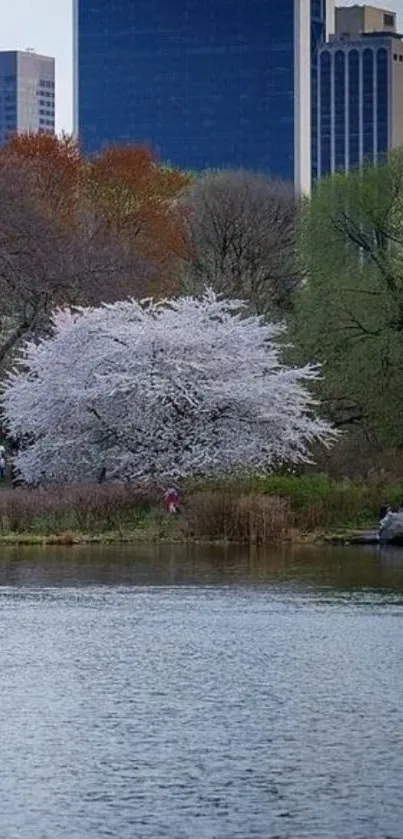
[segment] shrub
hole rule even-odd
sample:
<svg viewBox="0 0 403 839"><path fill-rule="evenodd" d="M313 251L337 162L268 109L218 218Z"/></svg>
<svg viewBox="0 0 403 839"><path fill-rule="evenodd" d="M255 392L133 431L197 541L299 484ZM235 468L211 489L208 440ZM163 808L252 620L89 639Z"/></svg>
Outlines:
<svg viewBox="0 0 403 839"><path fill-rule="evenodd" d="M162 493L158 486L123 483L88 484L36 489L1 489L0 494L0 533L28 533L41 535L84 534L131 531L147 526L146 537L150 537L151 511L160 508L159 528L164 521L163 530L169 524L169 536L191 538L200 540L263 544L290 538L294 529L307 532L369 525L375 523L381 503L399 506L403 497L403 483L376 480L363 483L349 480L337 481L323 474L311 474L297 476L288 474L249 478L237 476L232 481L187 485L183 492L183 514L179 517L166 517L161 507Z"/></svg>
<svg viewBox="0 0 403 839"><path fill-rule="evenodd" d="M200 540L221 541L231 541L241 543L266 544L289 536L292 528L293 518L289 505L284 499L252 493L245 495L222 491L206 491L192 494L186 501L185 516L188 535Z"/></svg>
<svg viewBox="0 0 403 839"><path fill-rule="evenodd" d="M91 484L35 489L17 488L13 490L4 490L0 492L0 524L2 532L18 532L31 531L43 533L55 533L67 531L78 531L90 533L95 531L118 530L129 524L133 527L152 507L160 502L160 492L156 486L137 486L127 483L100 484Z"/></svg>
<svg viewBox="0 0 403 839"><path fill-rule="evenodd" d="M342 525L365 525L374 521L377 517L381 504L386 501L393 506L399 504L403 494L403 484L395 483L391 484L381 480L364 482L348 480L334 480L326 474L316 473L302 475L270 476L260 480L261 491L269 494L273 493L288 500L295 515L296 524L300 529L311 530Z"/></svg>
<svg viewBox="0 0 403 839"><path fill-rule="evenodd" d="M289 474L279 474L254 477L236 476L232 482L217 481L204 484L204 489L213 494L239 498L243 496L276 498L286 502L288 510L292 512L292 525L304 531L352 526L365 526L376 522L381 504L388 503L394 506L399 505L403 496L403 483L393 482L379 478L363 482L346 479L336 480L325 474L312 472L301 475ZM202 484L197 489L194 485L193 491L200 495Z"/></svg>

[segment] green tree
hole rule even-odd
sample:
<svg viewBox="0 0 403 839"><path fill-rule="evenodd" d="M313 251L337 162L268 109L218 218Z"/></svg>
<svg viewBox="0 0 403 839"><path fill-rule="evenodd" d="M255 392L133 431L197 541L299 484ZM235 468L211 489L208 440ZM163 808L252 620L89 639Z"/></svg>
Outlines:
<svg viewBox="0 0 403 839"><path fill-rule="evenodd" d="M320 387L331 417L341 426L357 424L384 444L402 445L403 439L403 152L394 153L375 167L368 167L346 174L338 173L319 184L303 209L298 244L299 263L304 279L296 305L295 342L303 357L323 363L323 378Z"/></svg>

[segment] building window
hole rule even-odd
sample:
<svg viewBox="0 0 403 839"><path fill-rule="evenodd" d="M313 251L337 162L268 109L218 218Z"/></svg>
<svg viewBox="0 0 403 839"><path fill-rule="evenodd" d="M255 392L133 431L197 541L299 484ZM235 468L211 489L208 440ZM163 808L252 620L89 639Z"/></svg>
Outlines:
<svg viewBox="0 0 403 839"><path fill-rule="evenodd" d="M374 86L374 57L372 49L365 49L363 53L363 85L362 108L363 140L363 152L364 158L373 160L374 150L374 98L373 94Z"/></svg>
<svg viewBox="0 0 403 839"><path fill-rule="evenodd" d="M339 49L335 55L334 82L334 133L335 155L335 169L344 169L346 161L345 136L345 92L346 88L345 83L345 53Z"/></svg>
<svg viewBox="0 0 403 839"><path fill-rule="evenodd" d="M388 149L388 56L388 51L384 48L379 48L376 57L377 83L377 146L378 154L385 153Z"/></svg>
<svg viewBox="0 0 403 839"><path fill-rule="evenodd" d="M331 89L331 53L327 50L321 53L320 60L320 173L322 176L330 173L331 169L331 97L330 93Z"/></svg>
<svg viewBox="0 0 403 839"><path fill-rule="evenodd" d="M351 50L349 54L349 129L348 133L349 137L349 167L352 168L359 166L360 160L359 114L359 54L357 50Z"/></svg>
<svg viewBox="0 0 403 839"><path fill-rule="evenodd" d="M313 19L319 19L323 18L322 0L311 0L311 14Z"/></svg>

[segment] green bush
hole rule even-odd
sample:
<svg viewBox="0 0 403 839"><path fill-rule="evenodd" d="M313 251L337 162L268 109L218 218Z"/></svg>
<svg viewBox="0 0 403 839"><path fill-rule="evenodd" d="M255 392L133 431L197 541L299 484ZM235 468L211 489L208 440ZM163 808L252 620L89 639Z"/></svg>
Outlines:
<svg viewBox="0 0 403 839"><path fill-rule="evenodd" d="M308 531L339 527L362 527L373 525L377 520L380 506L385 503L398 506L403 498L403 482L392 482L380 479L364 482L346 479L337 480L324 473L313 473L300 474L275 474L251 477L237 476L232 480L210 482L198 485L197 491L230 494L236 498L250 493L276 497L285 500L293 514L295 526L300 529Z"/></svg>
<svg viewBox="0 0 403 839"><path fill-rule="evenodd" d="M383 481L363 482L348 480L333 480L327 474L313 473L299 476L292 475L276 476L268 476L258 480L260 490L266 494L274 494L288 500L296 516L296 526L310 528L343 525L354 525L359 526L373 523L377 518L381 504L388 503L397 507L403 497L403 484L389 484Z"/></svg>

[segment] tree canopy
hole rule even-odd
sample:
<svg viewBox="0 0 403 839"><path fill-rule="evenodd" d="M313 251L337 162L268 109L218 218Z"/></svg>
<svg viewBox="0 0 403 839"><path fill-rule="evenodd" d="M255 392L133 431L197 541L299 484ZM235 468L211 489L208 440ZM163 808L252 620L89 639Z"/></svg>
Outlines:
<svg viewBox="0 0 403 839"><path fill-rule="evenodd" d="M332 418L342 425L360 424L367 432L375 434L383 443L403 444L403 427L401 421L403 401L403 152L396 152L377 166L369 166L359 171L335 175L318 185L303 211L299 241L299 264L304 280L297 303L295 339L304 358L315 359L322 364L324 377L320 385L320 393Z"/></svg>
<svg viewBox="0 0 403 839"><path fill-rule="evenodd" d="M247 316L240 301L220 299L210 290L202 298L184 297L169 301L127 300L99 307L57 311L53 320L53 334L39 343L29 342L25 348L20 368L8 377L2 398L5 419L11 436L24 442L15 464L26 482L93 480L103 467L108 478L175 478L192 474L209 475L235 469L268 468L283 463L298 463L309 458L309 447L314 441L331 442L335 435L330 425L316 416L316 404L305 385L317 378L318 370L308 365L301 368L284 366L277 340L283 329L254 316Z"/></svg>
<svg viewBox="0 0 403 839"><path fill-rule="evenodd" d="M169 294L178 292L178 262L188 254L183 211L176 199L189 181L188 175L161 167L148 150L136 147L107 149L94 159L87 160L81 155L77 142L70 137L28 134L14 137L0 152L0 287L2 302L0 329L0 367L6 365L22 338L41 333L48 323L50 313L57 305L76 304L92 304L119 299L128 295Z"/></svg>
<svg viewBox="0 0 403 839"><path fill-rule="evenodd" d="M292 185L272 179L266 175L243 170L208 172L193 181L185 192L184 201L187 211L186 217L191 248L191 256L187 263L185 275L185 287L193 292L202 289L207 283L217 291L231 297L240 297L249 301L250 309L259 314L282 316L292 308L292 298L298 283L295 267L295 241L297 206Z"/></svg>

